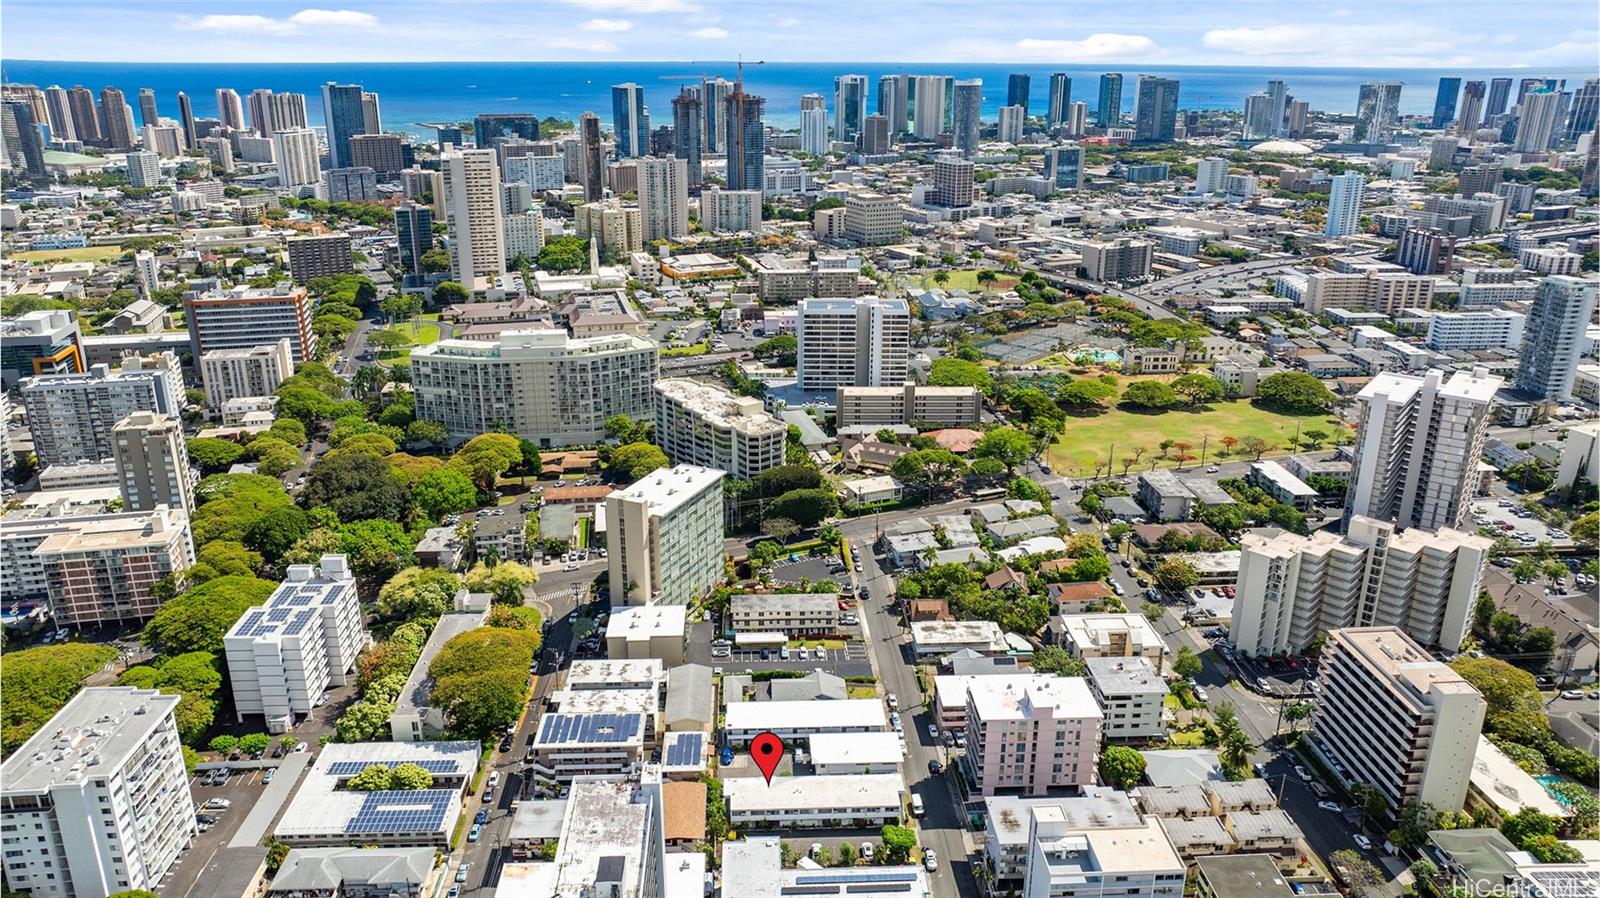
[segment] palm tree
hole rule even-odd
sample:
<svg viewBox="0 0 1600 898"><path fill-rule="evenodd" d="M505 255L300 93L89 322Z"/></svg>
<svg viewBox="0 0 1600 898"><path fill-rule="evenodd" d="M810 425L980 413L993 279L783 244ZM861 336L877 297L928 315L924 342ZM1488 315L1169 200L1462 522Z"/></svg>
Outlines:
<svg viewBox="0 0 1600 898"><path fill-rule="evenodd" d="M938 285L942 286L948 282L950 278L948 272L942 270L933 274L932 279Z"/></svg>

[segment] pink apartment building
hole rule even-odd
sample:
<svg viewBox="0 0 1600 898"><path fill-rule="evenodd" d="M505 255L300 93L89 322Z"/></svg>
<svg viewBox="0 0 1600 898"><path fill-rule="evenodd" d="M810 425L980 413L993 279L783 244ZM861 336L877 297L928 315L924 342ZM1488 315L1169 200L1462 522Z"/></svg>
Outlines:
<svg viewBox="0 0 1600 898"><path fill-rule="evenodd" d="M1004 793L1040 796L1052 788L1093 785L1095 777L1103 714L1084 679L1035 674L974 677L967 687L966 721L967 751L964 760L970 777L984 797Z"/></svg>

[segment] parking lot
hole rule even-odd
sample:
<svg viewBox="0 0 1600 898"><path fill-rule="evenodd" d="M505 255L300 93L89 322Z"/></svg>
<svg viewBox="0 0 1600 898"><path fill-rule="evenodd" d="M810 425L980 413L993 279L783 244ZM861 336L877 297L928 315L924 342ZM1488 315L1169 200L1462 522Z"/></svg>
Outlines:
<svg viewBox="0 0 1600 898"><path fill-rule="evenodd" d="M229 843L264 790L265 769L235 772L223 783L215 785L202 785L206 771L199 771L189 782L198 815L212 816L216 820L206 831L200 832L163 879L158 890L163 896L184 897L217 851ZM205 802L219 800L230 802L227 807L205 808Z"/></svg>
<svg viewBox="0 0 1600 898"><path fill-rule="evenodd" d="M704 665L730 673L769 670L822 670L840 677L869 676L873 674L866 646L858 640L846 642L843 648L816 649L808 647L806 660L800 659L797 650L791 648L790 659L783 659L777 649L768 649L768 659L762 661L760 649L731 649L725 654L718 654L711 644L715 637L713 625L709 620L691 625L686 654L686 662Z"/></svg>
<svg viewBox="0 0 1600 898"><path fill-rule="evenodd" d="M1547 540L1558 549L1572 546L1572 540L1565 531L1555 530L1512 500L1506 499L1497 500L1481 499L1473 503L1473 516L1478 525L1499 530L1506 536L1527 547L1534 547L1541 541Z"/></svg>
<svg viewBox="0 0 1600 898"><path fill-rule="evenodd" d="M771 565L772 580L778 583L797 584L804 581L814 584L830 578L845 585L849 578L844 564L836 555L805 557L795 561L781 561Z"/></svg>

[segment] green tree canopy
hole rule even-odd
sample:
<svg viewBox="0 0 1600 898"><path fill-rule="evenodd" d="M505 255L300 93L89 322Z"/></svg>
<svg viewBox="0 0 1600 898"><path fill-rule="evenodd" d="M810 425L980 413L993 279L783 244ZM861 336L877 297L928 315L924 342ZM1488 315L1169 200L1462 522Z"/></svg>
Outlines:
<svg viewBox="0 0 1600 898"><path fill-rule="evenodd" d="M1310 413L1332 409L1335 401L1333 396L1318 378L1303 372L1281 372L1262 379L1258 385L1255 400L1258 404L1288 412Z"/></svg>
<svg viewBox="0 0 1600 898"><path fill-rule="evenodd" d="M214 474L224 472L244 456L244 447L232 441L214 438L195 438L187 441L186 446L189 457L205 474Z"/></svg>
<svg viewBox="0 0 1600 898"><path fill-rule="evenodd" d="M468 589L473 592L490 593L498 602L519 606L523 599L523 589L537 582L539 576L535 570L515 561L502 561L492 567L479 563L466 575L465 582Z"/></svg>
<svg viewBox="0 0 1600 898"><path fill-rule="evenodd" d="M467 474L483 493L487 493L493 490L499 476L522 461L523 456L520 444L515 437L500 433L486 433L472 438L455 453L449 464Z"/></svg>
<svg viewBox="0 0 1600 898"><path fill-rule="evenodd" d="M1122 405L1155 410L1167 409L1179 403L1178 395L1172 387L1162 382L1151 380L1144 380L1131 383L1124 390L1121 399Z"/></svg>
<svg viewBox="0 0 1600 898"><path fill-rule="evenodd" d="M459 513L471 508L477 499L477 489L469 476L454 468L440 466L425 473L411 487L411 497L421 511L433 520L438 520L447 515Z"/></svg>
<svg viewBox="0 0 1600 898"><path fill-rule="evenodd" d="M1134 749L1118 745L1112 745L1103 749L1100 758L1098 768L1103 781L1114 788L1126 791L1138 786L1142 780L1146 765L1143 755Z"/></svg>
<svg viewBox="0 0 1600 898"><path fill-rule="evenodd" d="M1173 391L1192 407L1223 399L1226 394L1226 387L1215 378L1208 375L1197 373L1191 373L1180 376L1172 381L1170 385Z"/></svg>
<svg viewBox="0 0 1600 898"><path fill-rule="evenodd" d="M809 528L838 513L838 502L833 492L826 488L791 490L771 502L768 507L768 514L794 521L800 528Z"/></svg>
<svg viewBox="0 0 1600 898"><path fill-rule="evenodd" d="M410 620L438 618L452 607L453 597L462 585L461 578L446 569L426 567L408 567L391 577L379 590L376 605L377 614L388 620Z"/></svg>
<svg viewBox="0 0 1600 898"><path fill-rule="evenodd" d="M87 678L116 657L116 650L109 646L75 642L69 642L10 651L4 654L4 689L0 691L0 743L7 754L24 742L74 696Z"/></svg>
<svg viewBox="0 0 1600 898"><path fill-rule="evenodd" d="M208 581L173 598L162 605L141 631L141 641L158 654L171 657L199 651L221 656L223 636L250 606L263 603L276 587L275 583L250 576L223 576Z"/></svg>
<svg viewBox="0 0 1600 898"><path fill-rule="evenodd" d="M337 456L326 456L316 462L308 472L302 497L308 508L328 507L344 522L374 519L396 521L404 519L409 507L409 494L404 484L392 475L388 461L384 458L363 454L350 454Z"/></svg>
<svg viewBox="0 0 1600 898"><path fill-rule="evenodd" d="M637 442L620 446L612 450L609 465L609 469L622 479L629 481L637 480L655 470L670 466L670 461L662 450L653 444L644 442Z"/></svg>
<svg viewBox="0 0 1600 898"><path fill-rule="evenodd" d="M979 364L948 357L942 357L934 360L930 369L928 381L931 386L973 386L987 394L993 390L993 380L988 371Z"/></svg>

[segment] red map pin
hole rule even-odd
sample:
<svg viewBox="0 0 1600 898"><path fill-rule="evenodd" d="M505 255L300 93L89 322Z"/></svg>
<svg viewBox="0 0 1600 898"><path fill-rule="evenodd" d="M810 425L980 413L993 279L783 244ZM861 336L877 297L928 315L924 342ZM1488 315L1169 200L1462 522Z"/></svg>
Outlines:
<svg viewBox="0 0 1600 898"><path fill-rule="evenodd" d="M750 744L751 754L756 764L764 775L769 786L771 780L784 752L784 747L781 739L769 731L757 735Z"/></svg>

